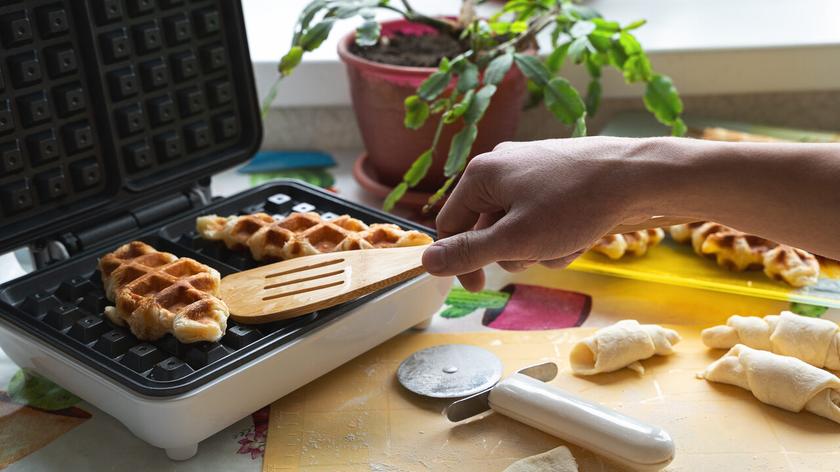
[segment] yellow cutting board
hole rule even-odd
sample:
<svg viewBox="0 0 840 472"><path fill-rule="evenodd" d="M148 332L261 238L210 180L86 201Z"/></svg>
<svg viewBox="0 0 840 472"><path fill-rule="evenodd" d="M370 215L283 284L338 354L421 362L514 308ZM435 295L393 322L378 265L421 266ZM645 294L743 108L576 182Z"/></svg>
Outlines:
<svg viewBox="0 0 840 472"><path fill-rule="evenodd" d="M619 260L611 260L603 255L589 251L570 264L569 269L653 282L775 300L804 303L822 306L840 308L840 266L835 262L827 261L821 264L821 275L816 285L797 289L784 283L772 280L761 271L732 272L721 267L711 258L701 257L694 253L690 245L680 244L668 238L659 245L650 249L643 257L626 256Z"/></svg>
<svg viewBox="0 0 840 472"><path fill-rule="evenodd" d="M673 327L684 337L673 357L655 357L642 362L647 371L643 376L627 370L585 378L572 376L568 367L568 352L576 341L594 332L593 328L521 332L506 331L458 334L407 333L399 336L272 404L263 471L500 471L516 460L548 450L564 442L494 412L460 424L451 424L440 414L448 401L421 398L401 388L394 374L400 362L416 350L440 344L461 343L476 345L492 351L502 359L506 374L525 366L547 360L555 361L562 369L554 385L667 429L676 443L676 458L667 471L840 471L840 425L808 413L795 414L758 402L749 392L733 386L709 383L695 378L695 374L725 352L706 349L699 340L699 327ZM623 470L580 448L570 447L583 472Z"/></svg>

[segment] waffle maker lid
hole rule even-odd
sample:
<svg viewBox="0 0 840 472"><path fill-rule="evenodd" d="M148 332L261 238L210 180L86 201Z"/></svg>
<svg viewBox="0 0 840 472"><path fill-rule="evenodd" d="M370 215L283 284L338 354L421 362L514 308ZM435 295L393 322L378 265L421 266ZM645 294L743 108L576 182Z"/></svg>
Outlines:
<svg viewBox="0 0 840 472"><path fill-rule="evenodd" d="M0 254L39 240L52 239L77 229L96 227L120 219L141 227L145 222L142 210L185 192L203 178L248 159L259 147L263 133L240 1L220 0L171 0L156 2L110 0L38 0L0 5L0 220Z"/></svg>

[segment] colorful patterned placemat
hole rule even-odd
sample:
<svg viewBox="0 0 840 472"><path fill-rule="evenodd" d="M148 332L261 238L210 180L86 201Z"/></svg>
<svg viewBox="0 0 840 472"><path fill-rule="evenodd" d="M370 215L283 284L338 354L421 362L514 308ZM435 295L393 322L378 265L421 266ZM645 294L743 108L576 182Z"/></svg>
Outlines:
<svg viewBox="0 0 840 472"><path fill-rule="evenodd" d="M808 413L794 414L758 402L749 392L733 386L714 384L695 378L695 374L724 352L707 350L700 342L698 327L674 326L684 338L673 357L655 357L642 362L648 372L642 376L628 370L586 378L572 376L567 365L568 352L576 341L594 332L593 327L545 331L499 331L457 334L419 333L401 335L272 404L263 471L500 471L515 460L549 450L563 441L493 412L457 425L450 423L440 414L447 401L421 398L404 390L397 382L394 374L400 362L413 352L436 344L457 343L473 344L492 351L501 358L507 372L547 359L558 363L562 371L552 384L667 429L678 447L676 458L666 471L736 470L746 472L835 470L840 461L840 425ZM580 448L570 447L582 471L615 471L619 468Z"/></svg>

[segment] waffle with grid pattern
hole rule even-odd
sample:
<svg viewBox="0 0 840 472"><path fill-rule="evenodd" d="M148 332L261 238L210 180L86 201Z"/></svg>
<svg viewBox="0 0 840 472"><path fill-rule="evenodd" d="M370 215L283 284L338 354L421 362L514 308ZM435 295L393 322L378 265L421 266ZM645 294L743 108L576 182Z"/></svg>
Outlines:
<svg viewBox="0 0 840 472"><path fill-rule="evenodd" d="M429 244L433 238L416 230L407 231L394 224L367 224L348 215L343 215L328 221L315 212L301 213L297 212L278 220L265 213L257 213L226 217L207 215L196 219L196 230L202 238L215 241L223 241L229 249L249 249L253 258L258 261L269 260L285 260L303 256L339 251L362 249L415 246Z"/></svg>
<svg viewBox="0 0 840 472"><path fill-rule="evenodd" d="M764 253L764 273L772 279L785 282L795 287L802 287L817 284L820 272L820 264L816 257L806 251L786 245L780 245Z"/></svg>
<svg viewBox="0 0 840 472"><path fill-rule="evenodd" d="M655 228L619 234L612 234L604 236L591 247L592 251L600 253L614 260L618 260L626 254L637 256L641 256L647 253L649 249L657 245L664 239L665 233L663 229L659 228Z"/></svg>
<svg viewBox="0 0 840 472"><path fill-rule="evenodd" d="M134 335L141 340L156 340L171 332L180 342L217 341L224 335L229 314L228 306L218 298L220 279L218 271L189 258L178 258L172 254L158 251L145 243L135 240L100 258L99 266L107 298L116 304L105 309L106 316L114 323L120 326L128 325Z"/></svg>
<svg viewBox="0 0 840 472"><path fill-rule="evenodd" d="M795 287L802 287L815 284L818 280L820 268L815 256L803 250L790 247L713 222L698 222L669 227L669 232L674 240L681 243L690 243L697 254L715 258L719 265L733 271L758 270L763 269L767 276Z"/></svg>

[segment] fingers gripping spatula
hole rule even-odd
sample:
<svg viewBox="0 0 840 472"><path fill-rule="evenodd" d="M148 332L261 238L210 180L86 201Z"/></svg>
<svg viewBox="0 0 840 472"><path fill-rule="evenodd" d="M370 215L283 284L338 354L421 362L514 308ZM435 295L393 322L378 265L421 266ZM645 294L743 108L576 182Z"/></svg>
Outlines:
<svg viewBox="0 0 840 472"><path fill-rule="evenodd" d="M597 453L615 462L636 470L657 471L667 466L674 459L674 445L668 433L660 428L622 414L596 403L585 400L546 383L555 378L558 372L557 364L550 362L525 368L501 380L502 364L491 352L474 346L456 344L435 346L415 353L404 361L397 371L398 380L405 388L420 395L442 398L465 397L449 405L443 412L450 421L459 422L490 410L516 420Z"/></svg>
<svg viewBox="0 0 840 472"><path fill-rule="evenodd" d="M420 258L428 245L409 247L347 251L306 256L263 266L258 268L228 275L221 280L221 297L229 307L232 319L244 324L256 324L282 320L338 305L416 276L424 272Z"/></svg>

